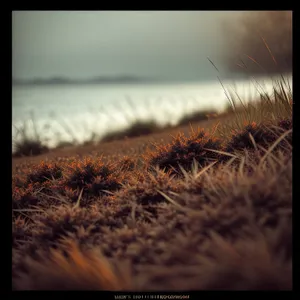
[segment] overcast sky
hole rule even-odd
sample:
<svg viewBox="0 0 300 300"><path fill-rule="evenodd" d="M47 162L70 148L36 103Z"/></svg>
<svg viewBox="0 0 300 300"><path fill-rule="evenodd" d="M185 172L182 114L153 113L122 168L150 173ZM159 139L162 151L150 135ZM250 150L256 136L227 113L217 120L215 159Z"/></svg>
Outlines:
<svg viewBox="0 0 300 300"><path fill-rule="evenodd" d="M222 21L227 20L233 21L241 12L211 11L192 11L188 12L180 11L128 11L25 11L13 11L12 33L13 77L18 78L46 77L55 76L66 76L74 78L83 78L101 75L129 75L181 80L197 80L198 78L216 76L216 71L208 61L207 56L211 58L222 71L222 54L224 50L226 36L222 30Z"/></svg>

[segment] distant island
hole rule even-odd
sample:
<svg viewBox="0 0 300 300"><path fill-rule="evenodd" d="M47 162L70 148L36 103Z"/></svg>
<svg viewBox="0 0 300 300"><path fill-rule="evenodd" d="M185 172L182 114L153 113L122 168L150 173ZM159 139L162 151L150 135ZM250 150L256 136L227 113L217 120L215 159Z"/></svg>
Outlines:
<svg viewBox="0 0 300 300"><path fill-rule="evenodd" d="M22 79L13 78L11 82L15 85L36 85L69 84L104 84L127 83L137 83L156 82L160 80L160 79L136 77L134 76L127 75L125 76L118 76L114 77L100 76L84 79L73 79L65 77L55 76L57 77L45 78Z"/></svg>
<svg viewBox="0 0 300 300"><path fill-rule="evenodd" d="M199 75L198 78L175 79L156 77L144 77L131 75L109 76L96 76L88 78L70 78L62 76L55 76L47 78L32 78L28 79L12 78L12 85L30 85L72 85L95 84L159 84L173 83L192 82L197 82L204 81L217 80L217 77L208 77ZM229 73L224 76L223 79L229 79L238 80L249 79L250 75L245 74L235 72L237 73Z"/></svg>

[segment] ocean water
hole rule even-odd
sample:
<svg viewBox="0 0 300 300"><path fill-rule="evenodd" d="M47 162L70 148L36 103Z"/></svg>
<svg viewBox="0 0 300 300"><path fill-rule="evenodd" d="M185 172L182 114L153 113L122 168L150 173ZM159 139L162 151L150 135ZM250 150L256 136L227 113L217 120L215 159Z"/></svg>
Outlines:
<svg viewBox="0 0 300 300"><path fill-rule="evenodd" d="M93 131L101 137L107 132L120 129L128 126L136 120L154 120L163 125L170 124L175 125L183 116L198 110L212 109L222 112L228 104L226 93L237 95L245 102L257 99L261 90L271 95L274 81L280 77L263 77L238 80L222 80L222 85L218 78L214 80L190 83L158 84L117 84L47 85L26 86L14 85L12 89L12 132L13 142L22 137L17 131L25 126L29 136L33 135L35 130L49 147L55 147L59 141L75 141L81 143L89 139ZM292 75L284 76L291 83Z"/></svg>

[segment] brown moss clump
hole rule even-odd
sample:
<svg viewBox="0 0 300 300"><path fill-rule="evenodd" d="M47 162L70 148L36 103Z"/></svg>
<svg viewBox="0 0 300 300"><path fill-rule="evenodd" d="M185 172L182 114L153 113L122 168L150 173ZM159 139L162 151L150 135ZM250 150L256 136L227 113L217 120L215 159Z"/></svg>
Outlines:
<svg viewBox="0 0 300 300"><path fill-rule="evenodd" d="M52 180L59 179L62 177L62 168L56 164L41 162L37 167L35 170L28 174L27 179L27 183L35 183L37 182L42 183L48 180Z"/></svg>
<svg viewBox="0 0 300 300"><path fill-rule="evenodd" d="M94 206L88 208L84 207L73 207L62 205L52 209L48 209L42 214L36 215L34 219L34 226L32 229L32 237L36 243L41 243L45 246L50 245L58 241L62 237L72 234L81 242L85 242L90 239L93 239L93 234L100 234L102 232L102 226L104 227L115 228L122 227L122 220L114 219L114 210L107 205L106 206L106 210L102 212L100 207Z"/></svg>
<svg viewBox="0 0 300 300"><path fill-rule="evenodd" d="M35 140L25 139L23 140L15 143L15 147L16 149L14 153L13 154L14 157L30 156L39 155L45 153L49 151L49 149L47 146L43 145L41 141L39 140Z"/></svg>
<svg viewBox="0 0 300 300"><path fill-rule="evenodd" d="M248 150L255 150L260 146L267 150L285 131L292 129L292 123L290 119L284 119L278 122L278 126L274 126L270 124L259 124L259 125L254 122L250 124L245 125L244 129L240 130L241 131L236 130L232 132L231 140L227 143L226 150L228 152L239 151L247 149ZM287 145L292 146L292 133L290 133L284 140L278 143L278 146L276 146L276 149L289 146Z"/></svg>
<svg viewBox="0 0 300 300"><path fill-rule="evenodd" d="M293 142L292 132L293 128L293 123L292 118L282 118L278 123L278 127L277 130L278 134L281 134L287 131L291 130L291 131L286 137L284 141L282 141L280 145L287 146L292 146ZM281 130L278 130L279 128L283 130L279 131Z"/></svg>
<svg viewBox="0 0 300 300"><path fill-rule="evenodd" d="M74 190L79 190L83 189L84 194L89 194L93 196L105 195L106 194L105 190L111 191L115 191L121 188L121 184L125 175L115 168L113 164L104 164L100 159L96 159L86 158L82 161L74 162L72 164L68 165L66 173L63 181L66 186Z"/></svg>
<svg viewBox="0 0 300 300"><path fill-rule="evenodd" d="M181 133L174 137L172 142L166 145L155 145L157 151L148 152L145 156L145 158L148 162L150 166L157 166L162 169L171 170L177 174L181 173L179 165L185 169L189 169L195 160L203 167L221 158L220 154L209 150L222 150L222 142L220 139L216 138L203 130L199 130L195 132L193 130L188 138Z"/></svg>
<svg viewBox="0 0 300 300"><path fill-rule="evenodd" d="M127 156L122 157L117 163L115 167L120 169L120 171L133 171L135 168L137 164L136 160L126 155Z"/></svg>
<svg viewBox="0 0 300 300"><path fill-rule="evenodd" d="M254 121L253 123L245 125L244 129L240 130L233 131L231 139L227 145L226 150L228 152L239 150L248 149L255 149L256 144L266 147L271 143L275 141L274 135L264 127L261 125L257 125Z"/></svg>
<svg viewBox="0 0 300 300"><path fill-rule="evenodd" d="M30 184L25 188L14 187L12 193L12 208L14 209L25 208L29 208L30 206L37 205L39 201L39 199L37 195L36 194L35 189L33 184Z"/></svg>
<svg viewBox="0 0 300 300"><path fill-rule="evenodd" d="M281 119L278 123L278 126L286 131L289 130L293 129L293 123L292 118L283 118L285 119Z"/></svg>

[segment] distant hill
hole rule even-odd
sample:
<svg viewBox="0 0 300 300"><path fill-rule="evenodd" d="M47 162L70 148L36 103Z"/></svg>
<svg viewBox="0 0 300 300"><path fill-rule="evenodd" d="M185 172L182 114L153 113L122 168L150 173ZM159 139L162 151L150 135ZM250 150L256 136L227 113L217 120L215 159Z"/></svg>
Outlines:
<svg viewBox="0 0 300 300"><path fill-rule="evenodd" d="M74 79L63 77L40 78L26 79L27 80L21 79L12 79L12 83L16 85L34 85L57 84L91 84L95 83L99 84L104 83L102 84L117 83L138 83L158 81L158 79L150 78L144 78L127 75L123 76L118 76L114 77L100 76L84 79Z"/></svg>

